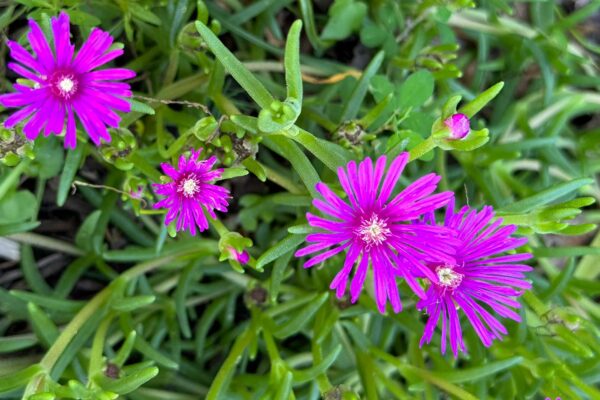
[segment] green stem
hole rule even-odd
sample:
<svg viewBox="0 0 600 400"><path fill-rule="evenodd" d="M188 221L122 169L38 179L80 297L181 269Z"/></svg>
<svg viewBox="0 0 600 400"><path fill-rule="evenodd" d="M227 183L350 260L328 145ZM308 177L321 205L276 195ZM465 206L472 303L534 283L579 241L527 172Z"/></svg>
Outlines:
<svg viewBox="0 0 600 400"><path fill-rule="evenodd" d="M220 237L222 237L230 232L227 228L220 220L216 219L208 218L213 228L216 230Z"/></svg>
<svg viewBox="0 0 600 400"><path fill-rule="evenodd" d="M113 314L109 314L100 324L97 330L93 340L89 363L88 374L89 381L88 382L88 386L92 384L93 380L92 380L97 374L101 372L102 366L102 357L107 333L113 318Z"/></svg>
<svg viewBox="0 0 600 400"><path fill-rule="evenodd" d="M228 356L217 374L210 387L205 400L217 400L221 398L221 391L225 388L225 384L228 379L234 372L236 365L240 360L243 353L254 339L256 334L254 325L250 325L243 334L238 337L233 346Z"/></svg>
<svg viewBox="0 0 600 400"><path fill-rule="evenodd" d="M49 374L57 361L68 345L71 341L91 316L95 314L108 298L110 295L113 287L109 286L97 294L91 301L86 304L67 326L50 348L46 354L42 359L40 364L47 372Z"/></svg>
<svg viewBox="0 0 600 400"><path fill-rule="evenodd" d="M282 362L282 360L273 337L269 331L266 328L263 332L263 337L265 341L265 345L270 359L272 364L278 363Z"/></svg>
<svg viewBox="0 0 600 400"><path fill-rule="evenodd" d="M446 168L446 153L443 149L439 149L438 152L437 163L437 167L438 173L441 177L439 188L440 191L445 191L449 189Z"/></svg>
<svg viewBox="0 0 600 400"><path fill-rule="evenodd" d="M418 159L427 153L432 150L437 146L434 141L432 137L428 137L426 140L420 143L415 147L409 151L410 157L410 161L414 161L414 160Z"/></svg>
<svg viewBox="0 0 600 400"><path fill-rule="evenodd" d="M13 168L3 180L0 184L0 200L5 196L12 186L19 178L21 174L29 164L29 159L23 159L17 166Z"/></svg>
<svg viewBox="0 0 600 400"><path fill-rule="evenodd" d="M541 317L548 313L550 309L549 307L545 305L543 301L530 291L526 291L523 295L523 299L536 314Z"/></svg>
<svg viewBox="0 0 600 400"><path fill-rule="evenodd" d="M332 385L328 378L326 373L324 372L316 376L317 384L322 395L329 391L332 387ZM322 346L314 340L312 340L312 345L313 365L318 365L323 361Z"/></svg>

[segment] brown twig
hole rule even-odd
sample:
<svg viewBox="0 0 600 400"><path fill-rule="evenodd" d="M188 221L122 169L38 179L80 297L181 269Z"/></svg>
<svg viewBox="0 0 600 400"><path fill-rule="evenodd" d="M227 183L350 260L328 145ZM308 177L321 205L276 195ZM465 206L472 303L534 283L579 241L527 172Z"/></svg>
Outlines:
<svg viewBox="0 0 600 400"><path fill-rule="evenodd" d="M150 102L158 103L168 105L172 104L181 105L198 109L202 110L205 114L212 115L208 107L202 104L188 101L184 100L179 101L171 100L158 99L139 95L132 96L137 99L144 100Z"/></svg>
<svg viewBox="0 0 600 400"><path fill-rule="evenodd" d="M96 188L109 190L117 193L125 195L132 199L140 200L141 204L142 204L142 208L146 208L147 204L146 200L142 198L137 198L132 194L110 186L95 184L88 183L82 181L74 180L71 186L72 188L72 194L76 194L77 186L82 186Z"/></svg>

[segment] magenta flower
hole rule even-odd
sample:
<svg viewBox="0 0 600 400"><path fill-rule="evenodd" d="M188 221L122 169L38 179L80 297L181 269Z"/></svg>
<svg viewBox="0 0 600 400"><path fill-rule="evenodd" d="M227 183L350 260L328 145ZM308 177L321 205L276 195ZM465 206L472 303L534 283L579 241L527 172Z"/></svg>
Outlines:
<svg viewBox="0 0 600 400"><path fill-rule="evenodd" d="M177 218L176 230L179 231L187 229L191 235L196 235L196 227L202 232L208 228L208 221L204 213L205 210L212 218L217 219L214 210L226 212L230 196L228 189L209 183L221 177L222 169L212 169L217 160L214 155L206 160L197 161L202 149L192 152L188 160L182 155L180 157L177 169L167 163L161 163L162 171L173 181L163 184L153 184L157 194L166 197L155 204L153 208L168 208L164 224L168 225Z"/></svg>
<svg viewBox="0 0 600 400"><path fill-rule="evenodd" d="M13 86L17 92L0 95L0 104L5 107L22 108L10 116L3 124L9 129L27 118L23 131L28 140L34 140L43 129L45 137L51 134L59 135L63 132L66 119L65 147L76 148L76 115L94 143L99 146L102 139L109 143L111 138L105 126L118 127L121 118L115 111L130 112L130 103L122 98L131 97L130 85L124 83L111 81L133 78L136 73L127 69L115 68L93 71L98 67L109 62L122 54L123 49L110 49L114 39L107 33L95 27L74 58L74 47L70 41L69 16L63 12L59 16L51 19L54 49L52 49L38 24L33 20L29 20L30 31L28 37L34 56L14 41L7 41L11 56L16 62L8 62L8 68L25 78L33 81L33 87L16 83Z"/></svg>
<svg viewBox="0 0 600 400"><path fill-rule="evenodd" d="M454 114L445 120L444 123L450 130L451 134L451 139L455 140L459 140L465 138L469 134L470 130L470 123L469 118L464 114L458 113Z"/></svg>
<svg viewBox="0 0 600 400"><path fill-rule="evenodd" d="M296 252L297 257L321 251L323 252L311 258L304 264L305 268L311 267L347 249L343 266L331 283L330 288L336 290L337 298L343 298L352 268L357 265L350 285L351 301L356 302L364 284L369 263L372 267L376 301L380 312L384 313L388 298L395 313L402 309L395 276L403 276L414 292L424 297L424 292L412 275L413 268L434 279L434 274L418 261L428 253L434 257L441 257L452 263L453 257L445 255L453 249L447 241L449 234L444 227L409 223L425 213L445 205L452 196L451 191L432 195L440 178L434 174L429 174L417 180L391 199L392 193L409 158L408 153L404 153L393 160L386 174L386 156L379 157L374 165L369 157L358 165L353 160L345 168L338 168L339 181L350 202L342 200L324 183L318 183L316 189L326 201L315 199L312 205L332 218L327 219L308 213L307 218L310 225L323 231L307 235L306 241L312 243Z"/></svg>
<svg viewBox="0 0 600 400"><path fill-rule="evenodd" d="M420 345L430 342L441 314L441 351L445 354L447 335L455 358L460 350L465 351L457 309L461 309L486 347L490 346L494 339L500 339L508 333L505 328L487 309L487 307L502 317L520 321L520 316L511 308L519 308L520 304L514 299L532 286L525 278L524 272L530 271L531 267L520 262L530 258L532 254L524 253L505 255L498 254L523 246L528 239L510 237L516 229L515 225L500 226L503 220L499 218L492 222L494 215L493 207L485 206L480 213L466 206L455 214L453 200L447 208L443 225L452 230L459 242L454 251L455 263L449 263L444 260L425 263L430 271L435 274L427 293L427 297L416 304L418 309L425 309L429 316Z"/></svg>

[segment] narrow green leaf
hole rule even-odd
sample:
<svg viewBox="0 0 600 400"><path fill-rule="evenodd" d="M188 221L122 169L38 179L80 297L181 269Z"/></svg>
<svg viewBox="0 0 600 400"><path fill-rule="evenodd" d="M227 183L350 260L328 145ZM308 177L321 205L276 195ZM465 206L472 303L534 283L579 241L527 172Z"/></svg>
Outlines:
<svg viewBox="0 0 600 400"><path fill-rule="evenodd" d="M34 336L30 334L25 335L20 335L8 336L0 337L0 354L5 353L9 353L26 349L32 347L38 343L38 342Z"/></svg>
<svg viewBox="0 0 600 400"><path fill-rule="evenodd" d="M0 377L0 393L8 392L25 386L30 379L39 374L43 371L39 364L35 364L22 370L6 375Z"/></svg>
<svg viewBox="0 0 600 400"><path fill-rule="evenodd" d="M223 44L206 25L202 24L199 20L195 24L198 31L217 58L233 77L247 92L254 101L263 109L267 109L275 99L272 96L262 84Z"/></svg>
<svg viewBox="0 0 600 400"><path fill-rule="evenodd" d="M256 336L255 328L251 326L246 329L242 334L237 337L231 350L216 376L213 380L210 388L205 398L207 400L218 400L224 398L220 395L228 386L226 383L235 371L235 367L240 360L242 355L252 342Z"/></svg>
<svg viewBox="0 0 600 400"><path fill-rule="evenodd" d="M285 66L285 73L287 89L287 97L296 99L301 105L303 96L303 88L302 77L300 67L300 49L299 45L300 41L300 35L302 27L302 20L296 20L292 25L288 33L285 50L285 56L284 60Z"/></svg>
<svg viewBox="0 0 600 400"><path fill-rule="evenodd" d="M289 371L287 371L284 376L282 380L274 383L277 388L274 398L274 400L287 400L295 397L290 397L292 392L292 382L297 383L297 382L293 377L292 373Z"/></svg>
<svg viewBox="0 0 600 400"><path fill-rule="evenodd" d="M315 49L319 55L325 48L325 43L321 39L317 31L314 16L312 4L312 0L299 0L299 6L303 21L306 26L306 34L311 44Z"/></svg>
<svg viewBox="0 0 600 400"><path fill-rule="evenodd" d="M195 333L195 354L198 361L202 360L205 352L205 344L208 333L215 320L222 311L226 305L225 298L214 302L207 307L203 313L196 326Z"/></svg>
<svg viewBox="0 0 600 400"><path fill-rule="evenodd" d="M289 252L281 254L275 261L271 274L269 294L272 302L276 302L278 296L282 281L285 275L286 269L288 267L293 254L291 250Z"/></svg>
<svg viewBox="0 0 600 400"><path fill-rule="evenodd" d="M155 25L161 25L162 21L158 16L151 11L147 9L143 6L137 3L132 2L127 4L130 12L134 17L139 19L145 22Z"/></svg>
<svg viewBox="0 0 600 400"><path fill-rule="evenodd" d="M263 166L257 161L253 158L249 157L242 162L242 164L246 169L257 177L261 182L265 182L267 178L266 172Z"/></svg>
<svg viewBox="0 0 600 400"><path fill-rule="evenodd" d="M457 397L458 398L466 400L477 400L477 397L473 396L472 394L448 381L445 380L426 370L407 365L399 365L399 369L407 378L414 377L419 380L424 380L438 387L448 393Z"/></svg>
<svg viewBox="0 0 600 400"><path fill-rule="evenodd" d="M364 388L364 399L369 400L379 400L377 382L375 379L375 369L379 368L370 354L358 349L353 349L356 357L357 367L358 373L362 387Z"/></svg>
<svg viewBox="0 0 600 400"><path fill-rule="evenodd" d="M384 59L385 51L379 51L373 58L364 70L353 91L345 105L340 118L340 123L354 119L358 114L361 105L367 92L371 78L377 73Z"/></svg>
<svg viewBox="0 0 600 400"><path fill-rule="evenodd" d="M133 329L126 337L124 342L120 348L112 362L116 365L121 368L125 363L129 357L134 347L135 342L137 334Z"/></svg>
<svg viewBox="0 0 600 400"><path fill-rule="evenodd" d="M38 227L42 223L39 221L32 221L34 222L29 222L10 224L4 224L0 225L0 236L6 236L19 233L30 231Z"/></svg>
<svg viewBox="0 0 600 400"><path fill-rule="evenodd" d="M156 297L152 295L142 295L138 296L134 296L117 300L111 305L112 309L121 312L127 312L142 308L150 304L155 303Z"/></svg>
<svg viewBox="0 0 600 400"><path fill-rule="evenodd" d="M561 197L572 193L584 186L593 183L593 180L589 178L579 178L568 182L562 183L539 192L529 197L505 206L500 209L501 212L509 212L520 213L530 211L535 208L549 203Z"/></svg>
<svg viewBox="0 0 600 400"><path fill-rule="evenodd" d="M40 272L32 250L31 246L25 245L21 247L21 266L25 279L32 290L39 294L49 295L52 291L50 287L46 282Z"/></svg>
<svg viewBox="0 0 600 400"><path fill-rule="evenodd" d="M176 370L179 368L179 364L175 361L169 357L165 355L160 351L156 349L149 343L145 340L138 336L135 343L135 348L144 355L158 364L163 366L169 369Z"/></svg>
<svg viewBox="0 0 600 400"><path fill-rule="evenodd" d="M289 235L283 239L279 242L263 253L257 260L257 268L262 268L266 265L282 256L287 253L293 250L305 240L305 237L302 235Z"/></svg>
<svg viewBox="0 0 600 400"><path fill-rule="evenodd" d="M62 173L60 177L56 200L58 206L62 207L64 204L71 188L72 183L74 179L86 149L86 145L81 144L69 152L68 150Z"/></svg>
<svg viewBox="0 0 600 400"><path fill-rule="evenodd" d="M59 334L58 328L46 313L33 303L28 303L27 307L29 316L29 320L34 332L44 346L49 347L55 341Z"/></svg>
<svg viewBox="0 0 600 400"><path fill-rule="evenodd" d="M502 360L486 363L480 366L453 371L431 371L432 374L442 380L454 383L458 383L473 382L486 377L493 375L522 363L523 359L520 355ZM424 390L424 383L417 383L410 386L410 390Z"/></svg>
<svg viewBox="0 0 600 400"><path fill-rule="evenodd" d="M256 134L258 133L258 118L254 117L242 115L233 115L229 117L233 123L238 126L251 133Z"/></svg>
<svg viewBox="0 0 600 400"><path fill-rule="evenodd" d="M194 276L195 263L192 264L185 267L181 274L174 296L175 308L177 316L183 337L190 338L192 334L190 326L185 302L188 295L189 288Z"/></svg>
<svg viewBox="0 0 600 400"><path fill-rule="evenodd" d="M113 318L113 314L109 313L100 324L94 335L91 350L89 355L88 372L88 376L92 377L97 374L101 373L104 362L103 357L106 338L109 329Z"/></svg>
<svg viewBox="0 0 600 400"><path fill-rule="evenodd" d="M278 136L273 136L271 137L262 139L264 144L288 160L291 164L295 172L297 173L304 184L313 197L317 197L316 185L320 180L319 176L311 162L295 143L291 140L287 138Z"/></svg>
<svg viewBox="0 0 600 400"><path fill-rule="evenodd" d="M21 175L30 164L29 159L25 159L18 164L18 165L11 169L9 173L4 175L2 180L0 183L0 200L4 198L4 197L12 188L18 181Z"/></svg>
<svg viewBox="0 0 600 400"><path fill-rule="evenodd" d="M146 368L119 379L114 380L107 377L101 377L95 381L106 390L123 395L130 393L137 389L144 384L155 377L160 370L156 367L150 367Z"/></svg>
<svg viewBox="0 0 600 400"><path fill-rule="evenodd" d="M95 257L91 254L77 259L67 266L63 273L62 273L58 282L55 286L54 292L56 297L61 298L65 298L71 291L81 276L91 265Z"/></svg>
<svg viewBox="0 0 600 400"><path fill-rule="evenodd" d="M294 378L294 382L298 384L309 382L315 379L321 374L326 372L333 363L334 363L341 352L342 346L338 344L332 351L328 352L327 356L318 364L306 369L302 370L292 370Z"/></svg>
<svg viewBox="0 0 600 400"><path fill-rule="evenodd" d="M376 121L382 116L384 112L387 112L388 108L393 98L393 93L389 93L378 103L365 115L357 122L359 126L366 130Z"/></svg>
<svg viewBox="0 0 600 400"><path fill-rule="evenodd" d="M332 171L337 171L338 167L346 165L351 159L351 156L349 152L338 145L329 141L321 139L304 130L300 129L297 135L289 136L295 141L299 143L304 147Z"/></svg>
<svg viewBox="0 0 600 400"><path fill-rule="evenodd" d="M143 114L151 115L155 115L155 110L150 106L144 103L134 100L130 99L129 101L131 106L131 112L135 112Z"/></svg>
<svg viewBox="0 0 600 400"><path fill-rule="evenodd" d="M328 298L329 294L324 292L323 294L319 295L288 321L279 327L273 334L276 338L282 339L290 336L300 331L310 320Z"/></svg>
<svg viewBox="0 0 600 400"><path fill-rule="evenodd" d="M16 297L27 302L31 302L41 307L52 310L70 313L77 312L86 303L83 301L78 301L57 299L41 295L15 290L11 290L10 293Z"/></svg>
<svg viewBox="0 0 600 400"><path fill-rule="evenodd" d="M547 300L553 297L555 294L562 293L565 288L568 284L572 277L576 267L575 260L571 258L565 268L563 268L559 275L554 278L549 288L544 291L539 297L543 300Z"/></svg>
<svg viewBox="0 0 600 400"><path fill-rule="evenodd" d="M574 246L572 247L562 247L550 248L538 247L533 249L533 252L536 257L546 258L567 257L574 257L586 255L600 255L600 247Z"/></svg>
<svg viewBox="0 0 600 400"><path fill-rule="evenodd" d="M224 169L222 174L219 180L226 180L234 178L243 176L248 175L248 170L244 168L240 167L230 167Z"/></svg>
<svg viewBox="0 0 600 400"><path fill-rule="evenodd" d="M471 118L497 96L504 86L504 82L499 82L485 91L480 94L474 99L464 106L459 109L458 112L467 115L467 117Z"/></svg>

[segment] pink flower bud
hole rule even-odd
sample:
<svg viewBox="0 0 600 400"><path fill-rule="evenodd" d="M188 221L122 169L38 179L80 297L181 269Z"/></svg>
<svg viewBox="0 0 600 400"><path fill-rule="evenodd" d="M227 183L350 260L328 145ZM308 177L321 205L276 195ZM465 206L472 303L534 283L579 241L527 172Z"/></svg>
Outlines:
<svg viewBox="0 0 600 400"><path fill-rule="evenodd" d="M451 140L459 140L465 138L469 134L470 130L470 123L469 118L464 114L458 113L454 114L445 120L444 123L451 131Z"/></svg>
<svg viewBox="0 0 600 400"><path fill-rule="evenodd" d="M231 258L236 261L243 265L247 263L249 260L249 253L245 250L240 253L237 250L230 246L228 249L230 254Z"/></svg>

